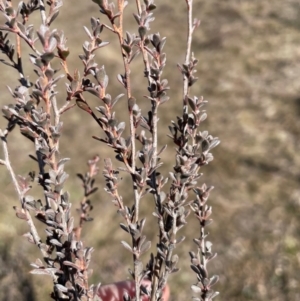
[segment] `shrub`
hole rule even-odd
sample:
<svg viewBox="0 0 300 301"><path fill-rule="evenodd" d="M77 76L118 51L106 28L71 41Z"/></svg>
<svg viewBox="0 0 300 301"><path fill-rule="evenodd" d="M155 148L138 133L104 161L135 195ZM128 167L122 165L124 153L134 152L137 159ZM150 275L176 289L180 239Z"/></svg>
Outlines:
<svg viewBox="0 0 300 301"><path fill-rule="evenodd" d="M90 261L93 248L85 247L81 239L81 233L84 223L92 220L89 214L92 209L90 198L97 190L95 179L99 170L99 156L88 161L89 171L84 174L78 174L84 189L84 196L78 210L80 217L77 225L71 211L71 197L64 187L68 175L65 171L65 164L70 160L62 156L59 149L63 127L62 119L68 117L76 107L86 112L85 118L92 118L102 131L102 136L92 137L115 151L115 158L123 165L116 168L111 157L104 160L103 174L106 184L105 189L123 220L120 226L132 243L121 242L125 249L132 254L132 267L129 271L135 284L135 296L124 295L124 300L140 299L146 294L152 301L161 299L170 274L178 271L178 257L175 253L177 246L185 240L177 234L182 227L188 227L186 218L192 210L199 222L200 236L194 239L198 251L190 253L192 271L196 274L196 283L191 288L197 296L196 300L212 300L218 293L211 288L218 280L218 276L209 276L206 264L216 256L211 249L212 244L207 240L206 228L211 222L212 207L206 204L212 187L204 185L198 186L201 168L214 159L210 152L220 141L199 129L207 115L203 107L207 102L201 97L192 96L191 88L197 80L195 68L198 62L191 51L192 33L201 23L192 17L192 0L186 0L188 25L185 61L177 66L183 78L183 93L181 97L182 113L169 127L171 141L176 147L174 158L175 162L167 178L159 170L162 164L160 156L167 146L158 146L159 119L158 114L161 105L168 102L168 81L162 77L166 63L166 55L163 51L166 40L157 33L152 34L150 28L156 6L152 0L136 1L136 12L133 16L137 24L137 33L124 32L124 10L129 2L118 0L116 6L104 0L93 0L105 18L91 17L89 27L83 26L89 40L83 43L83 53L79 57L81 62L72 74L68 61L69 48L63 31L53 26L63 4L62 0L48 0L46 7L43 1L31 0L27 3L21 2L15 9L10 1L0 1L0 9L7 22L0 27L0 47L7 59L3 62L17 71L20 85L14 89L8 88L14 100L12 104L4 106L2 111L7 121L7 128L1 131L4 158L0 162L7 167L17 193L20 204L14 207L17 217L27 222L29 231L25 235L30 242L38 247L43 258L35 260L31 274L51 275L53 282L51 297L55 300L90 300L96 298L100 285L93 286L88 283ZM95 52L109 44L101 39L103 31L107 31L119 41L123 70L117 77L125 93L112 96L108 93L109 79L104 66L99 66L95 58ZM36 173L31 171L25 176L17 176L12 168L7 145L10 134L17 127L22 135L32 143L34 155L29 155L38 168ZM143 197L152 200L153 214L157 220L157 240L155 251L149 255L151 243L143 232L147 222L140 209ZM136 94L131 78L131 62L140 58L143 62L143 74L147 80L146 96ZM133 200L125 200L119 187L121 173L130 177ZM29 71L23 68L24 46L30 49L29 57L36 75L34 84L28 77ZM127 100L127 117L115 114L115 107L122 98ZM40 13L40 26L38 30L27 23L35 12ZM38 186L43 192L43 199L30 195L32 186ZM142 96L149 101L149 109L145 115L140 106ZM93 109L90 103L91 94L102 104ZM65 96L56 88L64 79L66 86ZM45 226L46 238L42 240L39 223ZM52 67L55 60L60 62L63 70L56 70ZM151 281L151 288L144 285L144 279ZM144 254L148 255L147 263L140 258ZM14 46L11 41L12 37L17 40ZM81 137L81 143L90 137ZM126 133L125 126L129 127L129 134ZM116 117L125 119L119 122Z"/></svg>

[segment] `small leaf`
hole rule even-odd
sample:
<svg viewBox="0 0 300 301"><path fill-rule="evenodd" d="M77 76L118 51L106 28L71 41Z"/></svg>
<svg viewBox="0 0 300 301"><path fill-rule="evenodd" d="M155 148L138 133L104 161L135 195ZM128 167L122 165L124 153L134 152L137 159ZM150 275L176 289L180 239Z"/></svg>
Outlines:
<svg viewBox="0 0 300 301"><path fill-rule="evenodd" d="M140 26L138 29L140 37L141 37L141 40L144 40L144 38L147 32L147 28L144 26Z"/></svg>
<svg viewBox="0 0 300 301"><path fill-rule="evenodd" d="M122 43L122 47L128 55L129 53L130 55L131 49L131 47L129 45L123 44Z"/></svg>
<svg viewBox="0 0 300 301"><path fill-rule="evenodd" d="M207 139L204 139L202 142L201 147L202 145L202 152L205 152L209 150L210 146L209 141L208 143Z"/></svg>
<svg viewBox="0 0 300 301"><path fill-rule="evenodd" d="M100 85L101 85L101 87L105 89L107 87L108 83L108 75L107 77L106 72L104 66L103 66L99 69L98 70L96 74L97 80L98 80Z"/></svg>
<svg viewBox="0 0 300 301"><path fill-rule="evenodd" d="M195 285L192 285L191 288L195 294L196 292L197 294L202 293L202 289L199 287Z"/></svg>
<svg viewBox="0 0 300 301"><path fill-rule="evenodd" d="M76 102L77 106L81 109L85 111L90 114L92 113L92 111L86 102L85 102L81 100L77 99Z"/></svg>
<svg viewBox="0 0 300 301"><path fill-rule="evenodd" d="M132 253L133 253L133 251L131 247L127 242L123 241L121 241L121 244L128 250Z"/></svg>
<svg viewBox="0 0 300 301"><path fill-rule="evenodd" d="M217 275L215 275L210 278L210 283L209 283L211 287L216 284L219 280L219 276Z"/></svg>
<svg viewBox="0 0 300 301"><path fill-rule="evenodd" d="M55 54L51 52L47 53L43 53L45 54L41 55L41 58L44 64L47 65L48 65L51 60L55 57Z"/></svg>
<svg viewBox="0 0 300 301"><path fill-rule="evenodd" d="M133 109L133 108L136 104L136 99L133 97L132 97L128 99L128 109L131 113Z"/></svg>
<svg viewBox="0 0 300 301"><path fill-rule="evenodd" d="M179 237L176 241L176 245L180 244L182 242L185 240L185 236L183 236Z"/></svg>
<svg viewBox="0 0 300 301"><path fill-rule="evenodd" d="M62 246L62 242L61 244L57 239L51 239L50 242L52 244L56 246L62 247L60 246Z"/></svg>
<svg viewBox="0 0 300 301"><path fill-rule="evenodd" d="M93 39L93 37L89 30L86 26L83 26L86 33L89 37L92 41Z"/></svg>
<svg viewBox="0 0 300 301"><path fill-rule="evenodd" d="M60 160L59 159L58 166L58 167L65 164L66 162L70 161L70 158L64 158Z"/></svg>
<svg viewBox="0 0 300 301"><path fill-rule="evenodd" d="M135 51L131 56L129 62L130 63L140 54L140 50L139 49Z"/></svg>
<svg viewBox="0 0 300 301"><path fill-rule="evenodd" d="M80 270L80 267L75 264L75 263L68 261L64 261L63 264L67 266L69 266L78 270Z"/></svg>
<svg viewBox="0 0 300 301"><path fill-rule="evenodd" d="M141 254L147 252L151 247L151 241L148 241L146 242L141 246L140 251Z"/></svg>
<svg viewBox="0 0 300 301"><path fill-rule="evenodd" d="M43 275L52 275L45 269L35 269L29 272L32 274Z"/></svg>
<svg viewBox="0 0 300 301"><path fill-rule="evenodd" d="M201 122L205 120L207 117L207 113L203 113L200 117L199 121Z"/></svg>
<svg viewBox="0 0 300 301"><path fill-rule="evenodd" d="M21 209L15 206L13 207L16 212L16 216L21 219L28 220L26 212L25 213L24 209Z"/></svg>
<svg viewBox="0 0 300 301"><path fill-rule="evenodd" d="M156 9L156 5L152 3L153 4L151 4L147 7L148 11L152 11L152 10Z"/></svg>
<svg viewBox="0 0 300 301"><path fill-rule="evenodd" d="M125 231L129 233L129 229L128 228L125 224L121 223L120 222L120 227Z"/></svg>
<svg viewBox="0 0 300 301"><path fill-rule="evenodd" d="M28 233L24 233L26 234L22 235L28 239L28 243L29 242L33 244L35 244L35 243L34 239L31 233L29 231Z"/></svg>
<svg viewBox="0 0 300 301"><path fill-rule="evenodd" d="M119 94L112 102L111 107L115 107L113 106L118 102L120 98L124 96L124 94Z"/></svg>
<svg viewBox="0 0 300 301"><path fill-rule="evenodd" d="M57 11L55 11L52 15L48 17L48 21L47 22L49 26L50 26L52 22L56 19L59 14L59 13L58 9Z"/></svg>
<svg viewBox="0 0 300 301"><path fill-rule="evenodd" d="M59 291L64 292L68 292L68 288L67 288L64 286L60 284L55 284L55 286Z"/></svg>

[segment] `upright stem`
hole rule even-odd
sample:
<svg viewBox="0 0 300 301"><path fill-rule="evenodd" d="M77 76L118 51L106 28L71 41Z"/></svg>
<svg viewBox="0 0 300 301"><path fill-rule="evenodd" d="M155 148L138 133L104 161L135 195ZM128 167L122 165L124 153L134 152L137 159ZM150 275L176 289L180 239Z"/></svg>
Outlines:
<svg viewBox="0 0 300 301"><path fill-rule="evenodd" d="M119 31L123 37L123 18L124 4L124 0L118 0L118 8L119 12L121 12L120 16L119 17Z"/></svg>
<svg viewBox="0 0 300 301"><path fill-rule="evenodd" d="M153 166L156 166L157 162L157 138L158 136L157 131L157 127L158 117L157 119L158 106L156 102L153 102L151 111L152 113L153 130L152 135L152 143L153 151L152 162ZM145 67L145 72L148 82L149 87L151 83L150 71L149 56L149 55L146 49L145 50L144 42L142 39L140 42L140 49L142 53L144 65ZM139 0L136 0L136 1L137 8L139 16L142 12L141 5ZM153 174L153 181L155 181L155 171Z"/></svg>
<svg viewBox="0 0 300 301"><path fill-rule="evenodd" d="M41 17L42 23L43 25L47 25L47 20L46 16L45 7L44 0L39 0L39 5Z"/></svg>
<svg viewBox="0 0 300 301"><path fill-rule="evenodd" d="M139 0L136 0L137 10L138 10L138 14L141 14L141 5Z"/></svg>
<svg viewBox="0 0 300 301"><path fill-rule="evenodd" d="M9 155L7 145L6 135L4 134L2 130L0 130L1 131L0 133L2 142L2 146L4 155L4 163L11 176L14 187L18 195L20 201L22 204L22 193L19 187L19 185L9 160Z"/></svg>
<svg viewBox="0 0 300 301"><path fill-rule="evenodd" d="M22 83L24 86L25 82L23 82L24 78L23 66L22 64L21 49L21 45L20 36L16 35L17 52L17 67L19 74L21 83Z"/></svg>
<svg viewBox="0 0 300 301"><path fill-rule="evenodd" d="M53 98L52 96L51 102L54 115L54 125L57 126L59 124L60 116L59 110L57 106L57 100L55 96Z"/></svg>
<svg viewBox="0 0 300 301"><path fill-rule="evenodd" d="M1 160L1 164L2 162L6 167L11 177L13 184L18 196L21 205L23 210L26 215L26 220L29 226L31 235L32 235L34 241L41 251L43 256L46 258L48 255L46 251L42 248L41 247L41 240L38 233L30 214L29 213L27 208L24 208L23 203L23 193L20 188L17 179L10 162L8 150L6 137L7 135L7 131L3 132L4 131L0 130L0 138L1 138L4 157L4 160Z"/></svg>
<svg viewBox="0 0 300 301"><path fill-rule="evenodd" d="M156 101L152 101L152 106L151 110L152 114L152 122L153 126L152 131L152 143L153 153L151 165L156 167L157 161L157 136L158 138L157 125L158 120L157 116L158 108L158 104ZM150 74L150 70L149 55L145 48L143 39L141 39L139 45L143 58L145 68L145 72L148 82L148 86L150 86L152 81ZM155 294L158 283L158 279L155 275L157 274L153 273L155 274L152 283L151 301L155 301ZM155 268L160 274L161 262L157 255L156 258ZM136 0L136 4L138 13L138 15L142 15L142 10L140 0ZM154 171L151 176L151 180L154 186L156 185L156 172ZM157 203L159 198L156 186L154 193L155 202ZM161 232L160 235L161 237Z"/></svg>
<svg viewBox="0 0 300 301"><path fill-rule="evenodd" d="M131 84L130 71L127 56L125 52L122 47L123 42L124 44L123 33L123 20L124 4L124 0L118 0L118 8L120 13L119 22L119 27L112 23L114 29L118 36L121 49L125 73L128 104L128 109L130 106L130 102L132 101ZM131 173L133 184L134 197L135 209L135 213L134 222L137 223L139 218L139 207L140 197L138 192L138 188L135 182L135 176L136 164L135 160L136 156L135 135L136 131L134 123L134 117L133 112L130 108L129 113L130 132L131 142ZM138 278L138 272L135 267L136 267L136 262L139 258L133 253L134 268L135 280L135 295L136 301L140 301L140 290Z"/></svg>
<svg viewBox="0 0 300 301"><path fill-rule="evenodd" d="M127 92L128 106L129 108L129 103L132 99L131 86L131 82L129 64L127 59L126 54L122 47L123 41L123 20L124 0L118 0L118 6L120 13L119 21L120 19L119 28L114 23L112 24L115 32L118 36L122 55L126 81L126 88ZM135 157L136 157L135 134L136 132L134 124L134 118L133 113L131 110L129 113L130 132L131 142L131 156L132 160L131 165L131 169L133 181L133 185L135 205L135 220L137 223L139 216L139 196L137 187L134 181L135 172L136 166Z"/></svg>
<svg viewBox="0 0 300 301"><path fill-rule="evenodd" d="M206 269L206 262L207 264L206 256L205 239L205 230L204 226L201 225L200 233L201 243L201 257L200 261L202 266L203 264L204 269Z"/></svg>
<svg viewBox="0 0 300 301"><path fill-rule="evenodd" d="M191 52L192 36L193 32L192 13L192 8L193 0L186 0L188 15L188 21L187 19L188 27L188 34L187 38L186 49L185 64L188 65L190 61ZM189 91L188 82L188 78L185 74L183 80L184 84L183 91L183 96L184 102L185 104L185 100L188 95Z"/></svg>

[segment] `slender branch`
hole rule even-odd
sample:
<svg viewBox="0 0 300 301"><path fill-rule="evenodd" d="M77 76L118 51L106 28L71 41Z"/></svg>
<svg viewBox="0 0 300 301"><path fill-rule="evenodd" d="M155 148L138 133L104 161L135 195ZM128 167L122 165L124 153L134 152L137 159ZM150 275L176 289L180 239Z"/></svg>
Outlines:
<svg viewBox="0 0 300 301"><path fill-rule="evenodd" d="M158 115L159 97L154 97L156 98L151 100L152 108L151 106L152 120L151 125L152 143L152 153L151 166L155 167L157 165L158 129ZM151 76L151 71L149 59L149 55L153 57L159 66L161 64L160 53L157 53L157 55L153 55L153 52L144 44L145 36L141 34L141 39L139 43L139 47L142 54L144 64L145 68L144 74L148 81L148 87L150 87L154 80ZM158 284L161 273L162 267L162 261L159 254L157 253L155 260L153 275L151 295L151 301L155 301L157 297L156 293L157 293ZM155 170L151 175L152 188L154 189L153 194L156 206L159 207L160 202L159 189L157 183L156 174ZM141 18L139 26L146 26L147 29L149 29L149 25L142 15L146 15L150 13L145 9L145 11L142 11L140 0L136 0L136 4L139 17ZM162 236L162 232L159 227L159 241L161 241ZM153 97L151 92L149 96ZM162 212L159 213L162 214Z"/></svg>
<svg viewBox="0 0 300 301"><path fill-rule="evenodd" d="M185 64L188 65L190 61L191 53L192 36L193 32L192 14L192 10L193 0L185 0L187 5L188 17L188 34L187 38L186 49ZM183 96L184 102L187 97L189 92L188 82L188 78L185 74L184 77L183 81L184 81Z"/></svg>
<svg viewBox="0 0 300 301"><path fill-rule="evenodd" d="M135 138L136 130L134 122L134 117L130 102L132 101L131 81L130 74L129 62L128 61L127 56L122 46L124 42L123 35L123 22L124 4L124 0L118 0L118 6L120 14L119 21L119 28L114 28L118 36L122 54L125 73L126 81L126 86L128 103L129 113L130 132L131 142L131 175L133 183L134 198L135 208L135 223L137 223L139 218L139 209L140 197L138 192L138 188L135 180L136 164L136 151ZM138 272L136 269L136 263L138 259L137 255L133 253L134 268L135 280L135 293L136 301L140 301L140 290L138 278L139 277Z"/></svg>
<svg viewBox="0 0 300 301"><path fill-rule="evenodd" d="M129 103L132 99L131 85L130 70L128 61L127 56L125 52L122 47L123 42L123 18L124 4L124 0L118 0L118 7L121 14L119 18L120 22L118 27L112 22L113 27L115 32L118 36L122 55L125 74L126 82L126 87L128 103L129 108ZM132 110L129 113L130 132L131 142L131 169L132 173L131 173L133 180L133 185L135 205L135 221L138 221L139 215L139 200L140 200L137 188L134 179L136 167L136 160L135 162L136 154L135 135L136 131L134 123L134 118Z"/></svg>
<svg viewBox="0 0 300 301"><path fill-rule="evenodd" d="M76 106L76 102L75 104L71 104L71 106L68 101L67 103L62 106L59 110L59 114L61 115L70 109Z"/></svg>
<svg viewBox="0 0 300 301"><path fill-rule="evenodd" d="M1 130L0 129L0 134L1 138L3 151L4 155L4 161L3 161L6 167L10 174L12 179L13 185L18 195L20 203L22 204L22 197L23 195L21 191L17 180L14 172L10 163L8 150L6 137L7 135L7 133L6 133Z"/></svg>
<svg viewBox="0 0 300 301"><path fill-rule="evenodd" d="M60 119L60 112L57 106L57 100L55 96L51 98L51 102L53 110L54 116L54 123L56 127L59 123Z"/></svg>
<svg viewBox="0 0 300 301"><path fill-rule="evenodd" d="M62 67L63 67L65 74L66 72L67 78L70 82L71 80L72 82L73 78L70 74L67 63L65 59L64 58L61 62Z"/></svg>
<svg viewBox="0 0 300 301"><path fill-rule="evenodd" d="M38 56L41 56L41 54L35 47L32 40L28 39L25 34L23 34L19 29L16 33L16 31L12 31L13 32L18 34L28 45ZM11 31L11 30L6 29L9 31Z"/></svg>
<svg viewBox="0 0 300 301"><path fill-rule="evenodd" d="M48 255L46 251L42 248L41 247L41 240L38 233L31 216L29 213L27 208L24 208L23 201L23 192L22 192L18 183L17 179L10 162L9 155L6 138L8 133L6 129L4 132L0 129L0 135L4 157L4 160L1 160L1 163L5 165L11 177L13 185L16 191L23 210L26 215L26 220L29 226L30 230L30 232L36 245L38 246L42 253L45 258L49 256Z"/></svg>
<svg viewBox="0 0 300 301"><path fill-rule="evenodd" d="M207 266L207 260L205 254L206 256L205 237L205 228L203 225L200 230L201 246L201 248L199 248L199 252L201 249L201 251L200 261L202 265L206 270Z"/></svg>
<svg viewBox="0 0 300 301"><path fill-rule="evenodd" d="M139 0L136 0L136 3L139 16L141 13L141 5Z"/></svg>
<svg viewBox="0 0 300 301"><path fill-rule="evenodd" d="M135 181L136 163L136 152L135 137L136 129L134 123L134 117L133 112L134 111L130 110L129 115L130 130L131 144L131 175L133 183L134 200L135 208L135 216L134 220L136 224L139 219L139 212L140 198L137 185ZM126 80L127 84L127 88L128 108L129 106L129 102L132 100L131 91L130 74L129 65L123 52L123 59L125 71ZM137 256L133 253L134 268L135 280L135 293L136 301L140 301L140 288L138 278L138 271L136 270L136 266L135 262L138 260ZM122 38L120 34L119 37L120 43L122 43Z"/></svg>
<svg viewBox="0 0 300 301"><path fill-rule="evenodd" d="M118 0L118 9L121 14L120 13L119 20L119 28L118 30L122 37L123 33L123 21L124 5L124 0Z"/></svg>
<svg viewBox="0 0 300 301"><path fill-rule="evenodd" d="M20 36L17 34L15 34L17 50L17 61L14 60L14 54L13 47L8 43L10 42L7 38L6 40L7 34L5 35L4 36L1 32L0 37L0 48L1 50L7 57L10 60L11 64L1 59L1 62L6 65L13 68L18 71L20 79L20 81L22 85L27 87L28 85L25 79L23 70L21 53Z"/></svg>
<svg viewBox="0 0 300 301"><path fill-rule="evenodd" d="M21 81L22 83L24 79L23 65L22 62L21 49L21 45L20 36L18 35L16 35L17 52L17 70L18 70ZM24 82L23 84L25 84Z"/></svg>
<svg viewBox="0 0 300 301"><path fill-rule="evenodd" d="M39 0L40 13L41 15L42 24L45 25L47 24L47 19L46 15L45 8L44 0Z"/></svg>
<svg viewBox="0 0 300 301"><path fill-rule="evenodd" d="M153 128L152 136L153 150L154 150L152 159L153 165L154 166L156 166L157 162L157 116L158 106L156 102L152 102L152 108ZM143 58L143 60L145 68L145 72L148 82L149 87L151 83L150 68L149 57L147 47L145 47L144 42L142 39L140 42L140 48ZM140 13L141 9L139 0L137 0L137 8L140 15Z"/></svg>

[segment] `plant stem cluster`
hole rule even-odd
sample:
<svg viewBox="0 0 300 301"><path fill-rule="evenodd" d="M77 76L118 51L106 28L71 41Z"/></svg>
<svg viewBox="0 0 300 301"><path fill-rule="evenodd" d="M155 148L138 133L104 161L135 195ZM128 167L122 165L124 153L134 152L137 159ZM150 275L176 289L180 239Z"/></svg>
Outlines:
<svg viewBox="0 0 300 301"><path fill-rule="evenodd" d="M83 26L88 38L82 45L83 52L79 57L83 66L71 72L67 62L69 51L63 31L51 28L64 1L48 0L46 9L43 1L30 0L27 4L21 2L15 11L10 1L0 1L0 10L6 19L6 23L0 26L0 48L8 60L2 62L18 71L21 85L10 91L15 103L3 107L3 115L8 121L7 127L1 134L4 153L4 159L0 162L6 166L13 180L20 202L20 207L15 207L17 217L26 220L30 229L25 237L40 248L44 262L39 259L34 263L32 273L50 275L53 280L53 290L51 295L54 300L90 300L96 298L98 287L88 286L89 265L93 248L84 247L80 237L84 223L93 219L88 215L93 208L89 197L98 190L94 185L99 170L97 164L99 160L97 156L88 162L89 172L78 175L82 182L84 193L78 209L79 217L78 227L74 226L69 194L63 189L68 176L64 169L68 158L61 158L59 147L63 126L60 116L76 106L88 114L102 130L103 136L93 138L113 149L117 160L123 165L115 169L110 158L105 159L103 173L106 183L106 190L124 221L119 225L129 236L131 242L121 241L123 247L133 255L133 269L129 271L135 283L135 300L140 301L143 295L147 295L151 301L160 301L169 276L178 271L178 255L174 253L177 247L186 238L178 235L179 230L188 224L187 219L192 209L200 224L200 237L194 240L197 246L197 254L191 252L192 270L196 273L197 282L191 289L200 296L198 300L208 301L218 294L210 288L219 280L217 276L208 277L207 263L214 258L205 230L209 223L212 207L206 204L212 187L198 186L198 181L201 176L200 169L214 159L210 152L220 141L199 128L207 116L203 106L207 103L202 97L190 96L190 88L196 83L195 68L198 62L191 53L192 34L199 25L199 20L192 20L192 0L187 0L188 30L185 62L177 65L183 77L182 113L169 127L171 140L176 147L175 164L167 177L162 175L159 169L162 164L160 156L167 146L158 147L158 113L161 105L169 101L167 80L162 75L167 62L164 48L167 39L158 33L149 33L154 11L157 7L152 0L136 1L137 12L133 16L137 24L137 33L123 32L124 12L128 2L123 0L116 0L117 4L103 0L93 0L107 20L108 24L95 17L90 18L90 28ZM95 59L95 52L109 44L101 39L103 30L108 30L119 42L124 69L118 76L118 80L124 88L124 93L112 97L108 92L109 78L104 66L100 66ZM16 176L11 166L7 148L7 136L17 126L22 134L33 143L35 155L30 156L38 166L37 175L31 171L27 177ZM157 220L158 239L155 250L145 265L140 257L151 249L151 243L143 233L147 219L140 216L141 200L151 194L153 198L153 214ZM148 79L144 97L149 101L149 110L145 115L139 106L139 98L131 79L131 62L141 56L145 67L141 73ZM30 60L37 76L35 83L29 82L22 66L21 41L31 48ZM133 202L128 206L119 190L120 172L129 174L132 182ZM119 121L114 110L119 100L126 97L128 120ZM28 194L33 183L37 183L44 191L44 200L36 199ZM36 32L32 25L27 25L30 15L39 10L41 18L40 27ZM57 84L66 76L66 97L62 105L62 97L57 96ZM44 242L40 238L33 217L44 224L47 236ZM51 67L53 60L59 60L63 69L63 75ZM89 99L90 94L97 97L100 105L92 109ZM15 59L15 48L10 40L10 34L16 37L17 55ZM146 279L151 280L151 289L147 288L141 283ZM124 135L126 124L130 130L129 136ZM128 295L124 295L125 301L132 298Z"/></svg>

